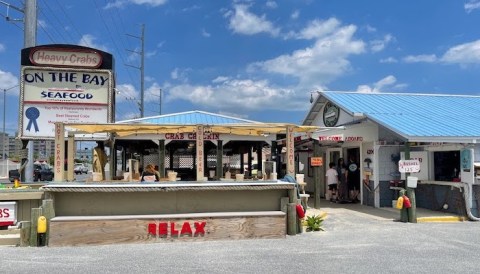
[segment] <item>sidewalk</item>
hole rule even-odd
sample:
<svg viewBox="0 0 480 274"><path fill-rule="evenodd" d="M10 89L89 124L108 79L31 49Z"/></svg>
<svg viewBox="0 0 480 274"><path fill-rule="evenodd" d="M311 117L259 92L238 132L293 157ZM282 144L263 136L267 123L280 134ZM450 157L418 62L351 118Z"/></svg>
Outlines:
<svg viewBox="0 0 480 274"><path fill-rule="evenodd" d="M380 220L385 220L398 221L400 218L400 210L394 208L388 207L376 208L359 204L339 204L321 199L320 204L320 209L313 208L314 200L310 198L308 202L307 216L316 215L324 216L324 218L328 218L329 213L330 213L336 209L342 208L348 210L369 215L374 218ZM468 221L467 217L455 215L455 214L438 211L434 211L422 208L417 208L417 222L453 222Z"/></svg>

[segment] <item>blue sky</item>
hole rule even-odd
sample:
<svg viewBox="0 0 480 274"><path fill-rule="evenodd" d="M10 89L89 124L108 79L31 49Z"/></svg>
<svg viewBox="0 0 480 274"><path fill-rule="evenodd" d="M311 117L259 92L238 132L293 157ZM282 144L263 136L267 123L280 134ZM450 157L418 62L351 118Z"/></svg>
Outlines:
<svg viewBox="0 0 480 274"><path fill-rule="evenodd" d="M285 122L301 124L309 108L311 92L319 90L333 90L367 92L434 93L480 95L480 0L434 0L412 1L345 0L225 1L151 0L83 0L37 0L39 5L37 45L60 43L85 45L112 53L116 61L115 71L118 91L116 120L130 119L139 116L138 103L140 99L140 71L127 65L140 66L139 55L127 50L140 51L140 40L129 35L140 36L141 24L145 24L145 116L159 115L159 94L162 89L162 114L194 110L201 110L266 122ZM19 84L20 51L23 46L23 24L6 22L7 8L0 4L0 89L6 89ZM6 131L13 134L18 128L18 87L7 91ZM7 16L16 19L23 18L22 14L10 9ZM6 0L12 5L22 7L21 0Z"/></svg>

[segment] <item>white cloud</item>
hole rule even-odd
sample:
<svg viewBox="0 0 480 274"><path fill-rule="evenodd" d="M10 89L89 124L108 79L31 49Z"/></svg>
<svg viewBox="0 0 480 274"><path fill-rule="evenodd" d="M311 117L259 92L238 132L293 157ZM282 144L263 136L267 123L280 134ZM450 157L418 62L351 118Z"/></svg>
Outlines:
<svg viewBox="0 0 480 274"><path fill-rule="evenodd" d="M207 37L207 38L211 36L211 34L204 29L202 29L201 33L203 37Z"/></svg>
<svg viewBox="0 0 480 274"><path fill-rule="evenodd" d="M480 40L476 40L476 41L458 45L451 48L442 56L440 60L445 63L466 64L480 63Z"/></svg>
<svg viewBox="0 0 480 274"><path fill-rule="evenodd" d="M299 10L296 10L290 15L291 19L298 19L300 14Z"/></svg>
<svg viewBox="0 0 480 274"><path fill-rule="evenodd" d="M398 60L396 58L392 57L387 57L389 58L380 59L380 63L398 63Z"/></svg>
<svg viewBox="0 0 480 274"><path fill-rule="evenodd" d="M14 87L18 85L19 83L19 79L15 76L12 73L0 70L0 88L1 90L5 89L9 89Z"/></svg>
<svg viewBox="0 0 480 274"><path fill-rule="evenodd" d="M154 82L151 86L146 89L144 93L145 95L145 101L150 102L152 101L155 102L159 101L161 89L160 85L158 83Z"/></svg>
<svg viewBox="0 0 480 274"><path fill-rule="evenodd" d="M188 74L191 69L189 68L185 69L175 68L170 74L171 79L183 82L185 83L188 82Z"/></svg>
<svg viewBox="0 0 480 274"><path fill-rule="evenodd" d="M260 17L248 11L249 6L240 4L234 6L234 12L230 11L225 13L225 17L230 18L229 24L229 28L235 33L243 34L248 35L252 35L260 33L267 33L273 36L277 36L280 30L274 26L271 22L267 20L265 15L260 16Z"/></svg>
<svg viewBox="0 0 480 274"><path fill-rule="evenodd" d="M250 65L250 71L260 69L270 73L274 73L294 77L306 86L320 83L324 84L340 76L350 69L350 63L347 58L351 55L365 52L365 43L360 40L355 40L353 37L357 28L353 25L335 28L332 26L337 26L336 20L328 20L325 27L316 27L318 32L302 31L304 37L322 36L310 47L294 51L290 54L286 54L263 62L258 62ZM312 29L310 24L306 29Z"/></svg>
<svg viewBox="0 0 480 274"><path fill-rule="evenodd" d="M0 52L4 52L5 50L5 46L4 45L0 43Z"/></svg>
<svg viewBox="0 0 480 274"><path fill-rule="evenodd" d="M480 9L480 0L470 0L470 1L464 4L464 8L467 13L469 13L473 11L473 10Z"/></svg>
<svg viewBox="0 0 480 274"><path fill-rule="evenodd" d="M421 62L432 63L437 61L437 59L436 55L432 54L428 55L410 55L403 58L402 60L407 63L417 63Z"/></svg>
<svg viewBox="0 0 480 274"><path fill-rule="evenodd" d="M134 86L130 84L121 84L116 86L116 101L117 103L124 102L128 100L138 100L140 96L139 97L140 92L136 90Z"/></svg>
<svg viewBox="0 0 480 274"><path fill-rule="evenodd" d="M342 23L335 18L330 18L326 21L318 20L314 20L308 23L308 25L298 33L289 33L285 38L306 39L317 39L323 37L332 33L338 29L341 24Z"/></svg>
<svg viewBox="0 0 480 274"><path fill-rule="evenodd" d="M394 40L394 38L392 35L388 34L384 36L383 39L375 40L370 41L370 45L372 53L373 52L378 52L383 50L388 44Z"/></svg>
<svg viewBox="0 0 480 274"><path fill-rule="evenodd" d="M377 29L369 25L365 25L367 26L365 27L367 31L367 32L372 33L377 31Z"/></svg>
<svg viewBox="0 0 480 274"><path fill-rule="evenodd" d="M357 92L367 93L376 92L381 92L385 89L387 88L391 90L395 89L396 90L405 88L408 85L404 84L397 84L397 79L393 75L389 75L384 78L374 83L373 86L365 85L359 85L357 88Z"/></svg>
<svg viewBox="0 0 480 274"><path fill-rule="evenodd" d="M300 110L306 108L305 101L298 100L298 96L293 89L271 87L267 80L254 81L250 80L233 79L225 77L218 77L212 83L212 85L198 86L187 84L170 87L167 97L165 97L166 101L179 100L185 100L195 105L217 109L221 111L229 111L240 108L251 110L279 109L286 110Z"/></svg>
<svg viewBox="0 0 480 274"><path fill-rule="evenodd" d="M166 0L130 0L131 3L139 5L147 5L155 7L158 6L165 4L168 1Z"/></svg>
<svg viewBox="0 0 480 274"><path fill-rule="evenodd" d="M104 8L104 9L115 8L122 8L126 5L128 4L145 5L156 7L164 4L168 1L166 0L115 0L117 1L109 2Z"/></svg>
<svg viewBox="0 0 480 274"><path fill-rule="evenodd" d="M84 34L78 43L79 45L93 48L108 52L108 51L107 47L102 45L98 44L95 43L96 37L90 34Z"/></svg>
<svg viewBox="0 0 480 274"><path fill-rule="evenodd" d="M407 63L416 63L420 62L431 63L439 62L445 64L457 64L461 65L476 64L480 64L480 40L465 43L454 46L449 49L440 57L438 57L434 54L412 55L406 56L401 60Z"/></svg>
<svg viewBox="0 0 480 274"><path fill-rule="evenodd" d="M269 0L269 1L266 2L266 7L273 9L277 8L278 6L278 4L274 1Z"/></svg>

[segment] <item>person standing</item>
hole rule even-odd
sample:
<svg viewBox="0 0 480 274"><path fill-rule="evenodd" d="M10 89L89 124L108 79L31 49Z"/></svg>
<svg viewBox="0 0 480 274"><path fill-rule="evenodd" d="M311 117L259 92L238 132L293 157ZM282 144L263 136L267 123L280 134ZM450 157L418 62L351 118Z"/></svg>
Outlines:
<svg viewBox="0 0 480 274"><path fill-rule="evenodd" d="M336 195L338 182L338 174L336 168L335 170L335 165L332 161L330 164L329 162L329 168L326 172L326 182L327 180L328 189L327 194L329 194L330 198L330 200L334 200L333 196Z"/></svg>
<svg viewBox="0 0 480 274"><path fill-rule="evenodd" d="M348 196L348 192L347 179L346 175L347 173L347 168L346 166L343 158L338 158L338 163L336 168L338 176L338 187L337 185L338 191L338 199L339 201L343 201L347 200Z"/></svg>

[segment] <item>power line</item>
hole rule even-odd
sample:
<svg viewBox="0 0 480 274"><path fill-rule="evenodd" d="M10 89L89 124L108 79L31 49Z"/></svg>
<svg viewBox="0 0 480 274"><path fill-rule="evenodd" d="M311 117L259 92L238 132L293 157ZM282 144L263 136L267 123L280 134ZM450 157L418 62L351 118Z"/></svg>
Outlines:
<svg viewBox="0 0 480 274"><path fill-rule="evenodd" d="M70 23L71 24L74 31L76 31L80 38L80 41L83 41L84 44L88 44L87 43L84 39L80 32L78 30L73 22L63 7L64 6L57 1L59 0L55 0L57 4L58 8L59 6L61 10L62 11L66 18Z"/></svg>
<svg viewBox="0 0 480 274"><path fill-rule="evenodd" d="M64 26L65 24L61 22L61 21L56 14L58 14L49 6L48 1L44 0L43 0L43 4L45 5L48 10L50 15L53 15L53 17L56 21L58 24L59 28L52 28L56 31L57 31L65 42L70 41L68 42L74 43L74 39L70 32L68 31L63 32L68 35L69 39L65 39L65 38L62 33L62 32L58 31L58 29L64 29ZM42 10L41 11L42 13Z"/></svg>
<svg viewBox="0 0 480 274"><path fill-rule="evenodd" d="M112 33L113 33L108 26L108 25L104 19L105 17L109 17L107 16L102 16L101 11L101 9L98 4L95 0L92 0L96 8L98 14L105 28L106 29L110 39L112 42L116 50L118 55L120 55L120 57L125 64L125 59L116 42L116 39L113 38ZM131 80L133 84L134 82L133 78L131 75L129 70L127 70L127 73Z"/></svg>

